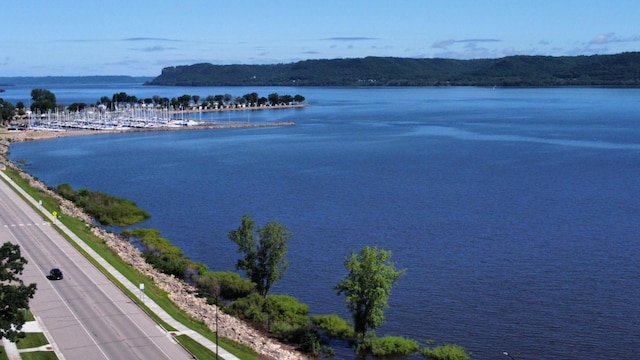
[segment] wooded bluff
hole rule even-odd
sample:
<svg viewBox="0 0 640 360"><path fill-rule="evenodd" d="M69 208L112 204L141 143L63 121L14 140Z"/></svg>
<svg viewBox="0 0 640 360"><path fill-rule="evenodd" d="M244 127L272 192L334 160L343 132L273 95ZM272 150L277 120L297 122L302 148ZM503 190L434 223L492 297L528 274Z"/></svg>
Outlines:
<svg viewBox="0 0 640 360"><path fill-rule="evenodd" d="M512 56L494 59L457 60L453 59L425 59L382 57L322 60L307 60L294 63L267 65L216 65L205 63L164 68L159 76L146 84L153 85L178 86L496 86L519 87L576 86L603 86L640 87L640 52L628 52L613 55L569 56L556 57L546 56Z"/></svg>

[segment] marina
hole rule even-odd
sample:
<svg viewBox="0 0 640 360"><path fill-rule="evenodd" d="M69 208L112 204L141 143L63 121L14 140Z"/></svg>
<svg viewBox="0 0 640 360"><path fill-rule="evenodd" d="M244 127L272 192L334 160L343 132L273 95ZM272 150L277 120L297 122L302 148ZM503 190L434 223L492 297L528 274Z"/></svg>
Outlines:
<svg viewBox="0 0 640 360"><path fill-rule="evenodd" d="M28 111L18 125L14 124L15 129L19 128L33 130L53 131L82 130L107 131L125 131L129 130L179 128L191 127L198 128L258 127L265 126L287 126L295 124L291 122L263 123L251 123L248 116L246 121L241 121L228 119L222 120L203 119L202 113L247 110L279 109L284 108L307 106L307 105L295 104L264 107L218 108L192 108L187 110L138 106L115 107L114 111L102 106L92 107L78 111L51 111L44 113Z"/></svg>

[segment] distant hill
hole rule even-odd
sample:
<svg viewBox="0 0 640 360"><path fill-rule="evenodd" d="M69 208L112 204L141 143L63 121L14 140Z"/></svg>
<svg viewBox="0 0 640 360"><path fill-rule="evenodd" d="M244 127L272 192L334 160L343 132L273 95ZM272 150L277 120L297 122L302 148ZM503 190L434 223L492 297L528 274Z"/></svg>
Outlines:
<svg viewBox="0 0 640 360"><path fill-rule="evenodd" d="M117 75L119 76L55 76L33 77L0 77L0 83L4 87L14 85L21 85L40 84L44 86L52 84L68 84L107 83L132 83L141 84L149 81L153 79L153 77L143 77L123 76Z"/></svg>
<svg viewBox="0 0 640 360"><path fill-rule="evenodd" d="M611 86L640 87L640 52L631 52L612 55L602 55L563 57L537 56L512 56L496 59L457 60L451 59L424 59L381 57L323 60L308 60L295 63L270 65L214 65L205 63L185 66L168 67L163 69L161 75L146 84L153 85L178 86L499 86L522 87L567 86Z"/></svg>

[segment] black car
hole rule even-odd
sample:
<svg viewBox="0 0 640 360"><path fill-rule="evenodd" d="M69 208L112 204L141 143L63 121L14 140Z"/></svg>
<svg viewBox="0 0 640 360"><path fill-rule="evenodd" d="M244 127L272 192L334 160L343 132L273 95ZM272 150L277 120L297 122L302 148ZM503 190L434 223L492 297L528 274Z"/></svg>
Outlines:
<svg viewBox="0 0 640 360"><path fill-rule="evenodd" d="M63 274L61 270L57 268L53 268L52 270L51 268L49 275L46 277L50 280L62 280L63 278Z"/></svg>

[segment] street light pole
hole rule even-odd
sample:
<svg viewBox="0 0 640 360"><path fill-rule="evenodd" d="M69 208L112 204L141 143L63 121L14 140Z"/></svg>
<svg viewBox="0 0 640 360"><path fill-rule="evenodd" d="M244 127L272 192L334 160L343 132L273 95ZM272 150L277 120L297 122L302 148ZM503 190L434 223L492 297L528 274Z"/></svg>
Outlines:
<svg viewBox="0 0 640 360"><path fill-rule="evenodd" d="M503 350L503 355L510 357L512 360L516 360L513 356L508 353L510 352L504 351Z"/></svg>
<svg viewBox="0 0 640 360"><path fill-rule="evenodd" d="M218 300L218 296L216 296L216 305L215 303L216 309L215 315L216 319L215 325L216 329L215 331L216 349L216 360L218 359L218 307L219 309Z"/></svg>

